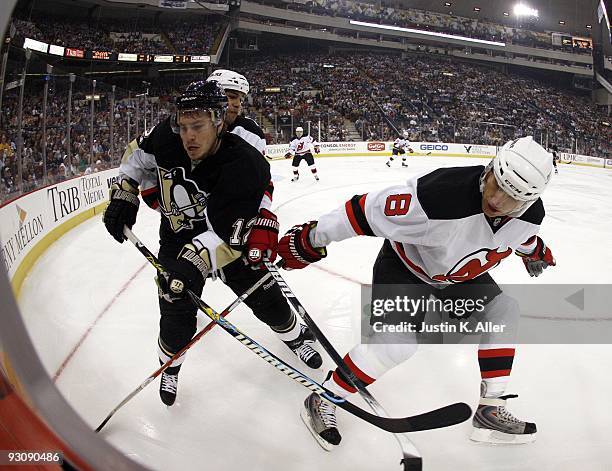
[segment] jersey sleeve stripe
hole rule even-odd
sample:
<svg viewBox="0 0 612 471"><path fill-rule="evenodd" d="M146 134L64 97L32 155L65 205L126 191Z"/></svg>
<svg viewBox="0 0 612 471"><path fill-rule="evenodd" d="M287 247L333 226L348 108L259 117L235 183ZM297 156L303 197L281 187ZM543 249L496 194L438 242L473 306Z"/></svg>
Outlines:
<svg viewBox="0 0 612 471"><path fill-rule="evenodd" d="M265 191L265 195L271 200L272 200L272 196L274 191L274 186L272 181L271 179Z"/></svg>
<svg viewBox="0 0 612 471"><path fill-rule="evenodd" d="M141 191L142 196L146 196L151 194L154 193L158 192L158 187L156 186L149 188Z"/></svg>
<svg viewBox="0 0 612 471"><path fill-rule="evenodd" d="M353 229L358 235L375 236L367 220L365 213L365 202L367 194L365 195L356 195L350 200L346 202L345 206L347 215L350 223Z"/></svg>
<svg viewBox="0 0 612 471"><path fill-rule="evenodd" d="M531 237L528 240L521 244L521 245L526 246L530 246L536 241L536 237L535 235Z"/></svg>

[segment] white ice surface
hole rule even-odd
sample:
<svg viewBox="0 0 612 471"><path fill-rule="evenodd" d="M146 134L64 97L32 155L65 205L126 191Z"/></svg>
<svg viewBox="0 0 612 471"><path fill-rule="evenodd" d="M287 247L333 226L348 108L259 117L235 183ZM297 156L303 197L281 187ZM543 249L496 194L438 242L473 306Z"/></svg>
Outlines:
<svg viewBox="0 0 612 471"><path fill-rule="evenodd" d="M217 326L190 350L180 375L178 401L171 409L161 405L156 380L116 414L100 435L130 457L156 470L175 470L399 470L400 452L393 437L339 410L343 443L331 453L321 450L302 423L298 413L307 391L261 360ZM20 304L27 326L48 372L54 377L65 362L56 384L83 419L94 429L112 408L158 367L155 351L159 317L153 270L129 243L120 245L107 235L99 217L82 224L53 244L38 262L24 284ZM510 406L518 416L537 422L539 431L536 443L513 447L478 445L469 442L470 422L442 430L414 433L411 437L423 455L426 470L604 471L612 469L612 349L609 345L519 346L509 391L521 394ZM612 171L563 165L544 197L547 215L540 233L552 249L559 264L536 280L529 278L518 257L511 257L492 273L498 283L612 283ZM275 182L274 208L281 222L281 233L295 223L315 218L357 194L399 182L415 171L442 166L475 165L485 161L451 158L411 158L409 169L385 168L383 158L318 159L321 181L316 184L304 165L298 183L290 183L289 161L272 163ZM357 314L360 284L370 282L371 268L382 240L363 237L330 246L329 257L317 267L282 274L341 355L359 339ZM423 346L412 359L392 371L371 387L372 394L395 416L410 415L457 401L477 403L479 375L475 346L428 346ZM228 318L240 328L292 364L300 367L286 347L244 307L237 308ZM157 248L158 214L143 206L133 231L153 249ZM204 298L220 311L235 298L229 289L219 282L206 284ZM326 356L324 366L312 376L321 380L332 363ZM358 397L354 403L367 408Z"/></svg>

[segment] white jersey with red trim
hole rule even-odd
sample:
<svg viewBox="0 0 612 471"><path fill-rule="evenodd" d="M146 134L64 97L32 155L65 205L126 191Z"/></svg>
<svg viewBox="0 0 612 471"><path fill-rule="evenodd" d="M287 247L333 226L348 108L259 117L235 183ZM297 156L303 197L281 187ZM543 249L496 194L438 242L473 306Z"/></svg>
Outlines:
<svg viewBox="0 0 612 471"><path fill-rule="evenodd" d="M343 206L321 217L311 238L313 245L319 247L357 235L383 237L389 240L395 252L409 270L422 281L432 285L444 285L472 280L495 267L516 249L528 254L535 249L537 232L544 216L544 208L540 198L519 218L502 217L490 219L485 216L482 210L482 196L479 182L484 166L471 166L438 169L425 174L417 175L408 180L406 184L386 188L382 190L355 196Z"/></svg>
<svg viewBox="0 0 612 471"><path fill-rule="evenodd" d="M399 150L403 150L407 147L408 143L408 142L406 139L402 138L396 138L394 142L393 143L393 148Z"/></svg>
<svg viewBox="0 0 612 471"><path fill-rule="evenodd" d="M307 153L314 153L314 147L318 145L318 144L311 135L304 135L300 138L294 136L289 145L289 153L294 156L297 155L303 155Z"/></svg>

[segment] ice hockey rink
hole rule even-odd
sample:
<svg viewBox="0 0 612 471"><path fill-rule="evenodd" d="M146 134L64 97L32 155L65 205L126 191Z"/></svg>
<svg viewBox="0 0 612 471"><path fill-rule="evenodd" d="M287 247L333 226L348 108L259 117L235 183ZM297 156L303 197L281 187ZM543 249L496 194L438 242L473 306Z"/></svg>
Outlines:
<svg viewBox="0 0 612 471"><path fill-rule="evenodd" d="M157 379L120 410L103 429L101 436L136 461L158 470L330 470L399 470L400 450L393 436L338 410L338 419L343 441L331 454L319 447L298 416L307 390L270 366L216 326L189 351L179 378L177 403L169 409L159 401ZM40 258L24 284L20 299L23 316L45 367L71 405L93 429L128 394L158 367L156 348L159 316L153 270L129 242L119 245L106 232L98 216L64 235ZM470 442L471 421L445 429L409 434L424 457L424 470L609 471L612 467L612 348L608 345L527 345L518 347L508 392L520 394L508 407L519 417L537 422L539 436L534 444L515 446L482 445ZM537 279L530 279L519 258L512 256L491 273L498 283L612 283L612 170L562 165L543 198L547 213L540 233L553 252L558 263ZM413 173L435 167L484 164L485 160L436 157L411 157L408 169L385 167L383 156L317 159L321 181L316 183L304 165L299 182L291 183L290 161L272 162L275 189L273 209L279 217L282 232L294 224L315 218L358 194L404 181ZM303 271L281 272L307 310L342 355L359 340L359 285L370 282L371 268L383 239L361 237L330 246L328 259ZM369 389L393 417L411 415L459 401L476 406L480 379L475 345L423 345L412 359L393 370ZM240 307L228 317L236 326L290 363L321 381L332 363L318 346L326 361L319 371L308 370L246 307ZM151 249L157 249L158 214L142 204L134 231ZM208 282L202 297L220 311L236 297L220 282ZM574 322L612 323L612 316ZM360 398L354 397L355 404L367 408Z"/></svg>

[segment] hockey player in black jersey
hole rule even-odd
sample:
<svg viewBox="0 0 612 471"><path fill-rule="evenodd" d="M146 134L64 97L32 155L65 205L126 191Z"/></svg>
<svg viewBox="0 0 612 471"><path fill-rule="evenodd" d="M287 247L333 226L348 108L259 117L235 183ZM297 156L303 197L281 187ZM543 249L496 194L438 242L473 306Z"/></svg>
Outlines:
<svg viewBox="0 0 612 471"><path fill-rule="evenodd" d="M556 145L555 144L552 148L552 160L555 171L555 174L558 174L557 162L558 162L560 158L559 155L558 146Z"/></svg>
<svg viewBox="0 0 612 471"><path fill-rule="evenodd" d="M228 126L227 131L237 135L253 146L260 152L265 155L266 142L264 133L254 120L246 117L241 114L243 102L250 90L249 84L246 78L242 75L234 71L223 69L218 69L211 74L206 81L216 81L223 88L228 99L228 109L225 116L225 120Z"/></svg>
<svg viewBox="0 0 612 471"><path fill-rule="evenodd" d="M119 181L110 188L110 202L103 219L108 232L119 242L124 242L123 226L132 227L136 220L140 193L146 203L161 213L159 260L168 270L167 274L158 273L157 278L161 318L158 345L159 362L164 363L190 341L196 331L196 309L186 297L188 288L200 296L207 276L219 277L239 296L265 274L246 265L257 263L241 257L244 250L257 251L274 259L278 234L278 223L272 213L262 215L260 208L266 202L270 179L269 164L256 149L234 134L226 132L224 117L227 107L227 98L218 83L198 81L191 84L177 101L177 113L161 122L145 135L130 143L125 151L119 171ZM306 326L300 324L291 310L276 283L263 286L245 300L256 316L271 327L298 357L310 367L317 368L323 363L321 357L309 344L315 339ZM163 372L159 394L165 404L172 405L176 398L178 374L184 358L184 354Z"/></svg>

